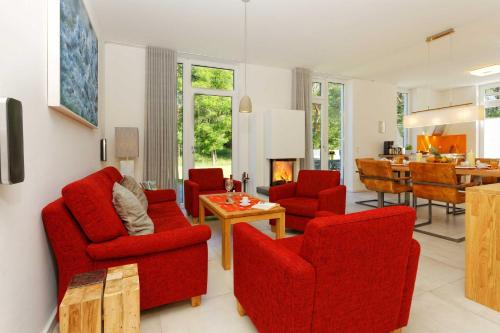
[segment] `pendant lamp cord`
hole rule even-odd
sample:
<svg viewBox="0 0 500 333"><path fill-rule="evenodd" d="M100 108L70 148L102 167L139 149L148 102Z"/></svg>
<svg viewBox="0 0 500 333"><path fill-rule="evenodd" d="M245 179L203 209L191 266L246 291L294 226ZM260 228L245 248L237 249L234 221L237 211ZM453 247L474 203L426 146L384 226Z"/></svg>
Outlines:
<svg viewBox="0 0 500 333"><path fill-rule="evenodd" d="M453 38L451 34L449 37L449 49L450 67L450 78L452 73L453 67ZM453 104L453 90L451 85L450 84L449 95L449 105L452 106Z"/></svg>
<svg viewBox="0 0 500 333"><path fill-rule="evenodd" d="M244 88L244 92L246 96L247 92L247 2L245 2L244 5L244 69L245 75Z"/></svg>
<svg viewBox="0 0 500 333"><path fill-rule="evenodd" d="M427 84L426 82L428 92L427 93L427 98L428 110L430 110L430 78L429 80L430 74L430 42L427 42Z"/></svg>

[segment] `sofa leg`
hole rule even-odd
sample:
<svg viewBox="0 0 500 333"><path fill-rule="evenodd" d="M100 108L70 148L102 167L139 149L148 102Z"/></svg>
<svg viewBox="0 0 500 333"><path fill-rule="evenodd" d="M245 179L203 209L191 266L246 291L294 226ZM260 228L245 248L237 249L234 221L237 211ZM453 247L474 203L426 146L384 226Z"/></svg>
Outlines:
<svg viewBox="0 0 500 333"><path fill-rule="evenodd" d="M244 309L241 304L240 304L238 300L237 301L237 310L240 316L245 316L246 314L246 313Z"/></svg>
<svg viewBox="0 0 500 333"><path fill-rule="evenodd" d="M191 306L194 307L199 307L197 306L201 305L201 296L195 296L197 297L192 297L191 300Z"/></svg>

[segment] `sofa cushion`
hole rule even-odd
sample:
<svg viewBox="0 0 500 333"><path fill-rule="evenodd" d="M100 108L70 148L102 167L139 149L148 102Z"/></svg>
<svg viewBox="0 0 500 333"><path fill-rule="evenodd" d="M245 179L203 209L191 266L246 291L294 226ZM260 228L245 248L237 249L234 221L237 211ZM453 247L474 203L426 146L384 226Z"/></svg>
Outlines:
<svg viewBox="0 0 500 333"><path fill-rule="evenodd" d="M319 201L316 199L304 197L293 197L289 198L278 200L278 203L286 209L286 213L289 214L310 217L315 217L315 214L318 209Z"/></svg>
<svg viewBox="0 0 500 333"><path fill-rule="evenodd" d="M119 171L114 167L110 166L103 169L100 171L107 175L110 180L114 183L115 182L121 182L123 178L123 177Z"/></svg>
<svg viewBox="0 0 500 333"><path fill-rule="evenodd" d="M302 170L299 172L296 191L296 196L305 197L317 198L320 191L333 187L340 185L340 173L337 171L313 170Z"/></svg>
<svg viewBox="0 0 500 333"><path fill-rule="evenodd" d="M207 168L203 169L189 169L189 180L194 182L198 184L200 191L211 190L215 190L224 189L224 183L223 170L220 168Z"/></svg>
<svg viewBox="0 0 500 333"><path fill-rule="evenodd" d="M155 233L161 232L178 228L191 227L190 223L188 221L175 201L165 202L154 204L149 204L148 214L151 218L155 226Z"/></svg>
<svg viewBox="0 0 500 333"><path fill-rule="evenodd" d="M103 169L82 179L65 186L62 191L65 204L69 209L88 238L93 242L101 242L110 240L128 234L120 218L116 212L112 203L112 188L114 183Z"/></svg>
<svg viewBox="0 0 500 333"><path fill-rule="evenodd" d="M117 212L124 224L130 236L148 235L154 233L154 225L151 219L147 214L146 210L134 193L118 183L114 183L113 192L113 204Z"/></svg>
<svg viewBox="0 0 500 333"><path fill-rule="evenodd" d="M154 220L157 218L177 216L181 216L183 217L184 215L179 207L175 201L168 201L170 202L166 202L151 204L149 204L148 209L148 215Z"/></svg>
<svg viewBox="0 0 500 333"><path fill-rule="evenodd" d="M144 192L144 191L134 178L127 175L126 176L125 175L120 183L120 184L135 195L135 196L139 201L144 209L145 210L147 211L148 205L148 200Z"/></svg>

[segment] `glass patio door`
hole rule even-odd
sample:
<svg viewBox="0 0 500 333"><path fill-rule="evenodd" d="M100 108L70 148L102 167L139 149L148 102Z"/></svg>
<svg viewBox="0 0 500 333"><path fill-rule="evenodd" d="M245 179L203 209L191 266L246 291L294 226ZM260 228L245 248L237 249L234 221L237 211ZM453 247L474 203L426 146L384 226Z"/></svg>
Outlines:
<svg viewBox="0 0 500 333"><path fill-rule="evenodd" d="M313 80L312 91L312 124L313 168L319 170L338 170L342 172L343 166L342 160L343 156L343 136L342 132L343 118L344 84L322 79L320 80Z"/></svg>
<svg viewBox="0 0 500 333"><path fill-rule="evenodd" d="M223 169L224 175L227 177L237 169L237 153L233 148L237 139L233 117L237 111L237 93L235 88L236 76L236 67L234 66L188 59L180 59L178 66L177 94L178 114L177 132L178 136L178 176L178 200L183 203L183 180L188 178L188 170L194 168L206 168L219 167Z"/></svg>

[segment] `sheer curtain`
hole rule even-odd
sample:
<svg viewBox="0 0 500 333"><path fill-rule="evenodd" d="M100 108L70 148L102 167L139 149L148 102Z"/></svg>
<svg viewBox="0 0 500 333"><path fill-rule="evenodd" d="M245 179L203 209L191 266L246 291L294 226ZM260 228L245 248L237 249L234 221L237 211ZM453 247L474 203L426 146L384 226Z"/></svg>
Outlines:
<svg viewBox="0 0 500 333"><path fill-rule="evenodd" d="M177 177L177 106L176 102L177 68L177 52L172 50L152 47L147 47L146 54L146 111L144 141L144 168L143 174L144 180L151 180L156 181L159 188L165 188L176 189Z"/></svg>
<svg viewBox="0 0 500 333"><path fill-rule="evenodd" d="M313 160L312 155L313 151L312 142L312 132L311 101L312 93L311 88L312 84L311 71L303 68L294 68L292 74L292 108L299 110L304 110L306 118L305 121L305 158L300 160L300 169L313 169Z"/></svg>

